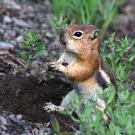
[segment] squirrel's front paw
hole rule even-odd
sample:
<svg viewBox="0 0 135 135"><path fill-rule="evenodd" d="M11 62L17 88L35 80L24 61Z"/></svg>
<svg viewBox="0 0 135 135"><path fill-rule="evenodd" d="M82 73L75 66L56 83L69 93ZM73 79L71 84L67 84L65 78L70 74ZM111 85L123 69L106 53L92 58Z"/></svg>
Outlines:
<svg viewBox="0 0 135 135"><path fill-rule="evenodd" d="M50 69L61 72L64 72L65 67L60 63L56 61L52 62L50 62L47 64Z"/></svg>
<svg viewBox="0 0 135 135"><path fill-rule="evenodd" d="M59 111L63 111L65 109L63 107L59 106L57 106L53 104L50 102L49 103L45 103L47 104L43 107L45 111L50 112Z"/></svg>

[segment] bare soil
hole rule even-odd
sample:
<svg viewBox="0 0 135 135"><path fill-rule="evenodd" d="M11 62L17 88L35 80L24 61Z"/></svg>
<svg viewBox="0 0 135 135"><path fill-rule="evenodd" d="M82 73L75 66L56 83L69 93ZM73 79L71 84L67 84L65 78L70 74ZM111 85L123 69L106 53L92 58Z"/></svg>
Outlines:
<svg viewBox="0 0 135 135"><path fill-rule="evenodd" d="M46 82L38 83L38 80L35 78L30 77L22 76L22 74L12 75L13 74L8 74L5 78L0 80L0 110L2 111L4 110L10 112L22 114L26 117L27 120L34 122L48 122L49 120L49 115L43 110L43 106L44 106L46 102L51 102L55 104L59 105L62 99L62 97L66 95L71 89L70 85L62 82L63 81L55 79L51 80L47 80Z"/></svg>

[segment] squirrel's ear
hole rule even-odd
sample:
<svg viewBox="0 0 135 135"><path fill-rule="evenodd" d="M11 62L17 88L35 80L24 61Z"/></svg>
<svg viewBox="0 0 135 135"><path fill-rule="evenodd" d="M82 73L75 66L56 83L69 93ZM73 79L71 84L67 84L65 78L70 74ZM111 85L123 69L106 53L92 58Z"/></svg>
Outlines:
<svg viewBox="0 0 135 135"><path fill-rule="evenodd" d="M91 37L92 41L93 40L99 37L99 31L98 30L94 30L96 31L92 32Z"/></svg>

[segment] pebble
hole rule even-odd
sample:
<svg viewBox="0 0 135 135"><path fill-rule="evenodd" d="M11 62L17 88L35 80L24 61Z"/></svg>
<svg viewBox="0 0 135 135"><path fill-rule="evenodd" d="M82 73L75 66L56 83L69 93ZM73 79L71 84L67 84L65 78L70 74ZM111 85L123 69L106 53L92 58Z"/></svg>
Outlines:
<svg viewBox="0 0 135 135"><path fill-rule="evenodd" d="M14 10L21 10L21 6L18 4L13 0L3 0L3 3L6 8Z"/></svg>
<svg viewBox="0 0 135 135"><path fill-rule="evenodd" d="M6 74L5 74L2 72L0 72L0 80L5 80L6 78Z"/></svg>
<svg viewBox="0 0 135 135"><path fill-rule="evenodd" d="M44 29L47 29L48 28L47 24L44 23L40 26Z"/></svg>
<svg viewBox="0 0 135 135"><path fill-rule="evenodd" d="M1 28L0 29L0 33L1 35L4 34L4 30Z"/></svg>
<svg viewBox="0 0 135 135"><path fill-rule="evenodd" d="M23 115L21 114L11 114L4 112L0 112L0 135L38 135L42 134L46 135L44 134L48 135L47 134L49 131L49 129L47 133L46 127L44 127L41 123L42 127L40 128L34 124L34 129L32 123L27 121L27 120L22 119L23 117ZM35 128L37 129L36 132L33 132Z"/></svg>
<svg viewBox="0 0 135 135"><path fill-rule="evenodd" d="M0 42L0 50L13 50L14 48L14 46L12 44L4 42Z"/></svg>
<svg viewBox="0 0 135 135"><path fill-rule="evenodd" d="M34 13L30 13L29 12L28 17L32 19L33 17L34 19L35 15Z"/></svg>
<svg viewBox="0 0 135 135"><path fill-rule="evenodd" d="M3 30L7 28L7 25L5 24L3 24L0 26Z"/></svg>
<svg viewBox="0 0 135 135"><path fill-rule="evenodd" d="M16 37L16 31L12 30L10 30L9 32L8 30L8 35L11 37Z"/></svg>
<svg viewBox="0 0 135 135"><path fill-rule="evenodd" d="M19 114L16 116L18 120L21 120L22 119L22 115L20 114Z"/></svg>
<svg viewBox="0 0 135 135"><path fill-rule="evenodd" d="M4 124L2 125L7 125L7 121L6 118L0 115L0 123Z"/></svg>
<svg viewBox="0 0 135 135"><path fill-rule="evenodd" d="M12 23L13 20L10 18L12 17L6 16L5 15L3 19L4 23Z"/></svg>
<svg viewBox="0 0 135 135"><path fill-rule="evenodd" d="M45 34L47 38L52 38L53 37L52 33L48 32L45 33Z"/></svg>
<svg viewBox="0 0 135 135"><path fill-rule="evenodd" d="M25 27L30 28L31 26L26 22L20 19L18 19L14 17L13 16L13 20L15 24L16 25L21 27Z"/></svg>
<svg viewBox="0 0 135 135"><path fill-rule="evenodd" d="M21 35L19 35L16 39L17 42L19 42L23 41L23 36Z"/></svg>
<svg viewBox="0 0 135 135"><path fill-rule="evenodd" d="M8 116L10 117L8 118L13 119L15 116L16 115L12 114Z"/></svg>
<svg viewBox="0 0 135 135"><path fill-rule="evenodd" d="M3 130L7 130L7 127L5 125L1 125L0 128Z"/></svg>

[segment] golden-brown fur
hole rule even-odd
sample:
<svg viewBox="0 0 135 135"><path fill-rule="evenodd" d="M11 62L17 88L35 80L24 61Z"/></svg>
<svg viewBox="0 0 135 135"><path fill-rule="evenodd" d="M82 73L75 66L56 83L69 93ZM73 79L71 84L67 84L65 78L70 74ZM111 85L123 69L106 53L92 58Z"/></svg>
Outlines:
<svg viewBox="0 0 135 135"><path fill-rule="evenodd" d="M69 77L71 80L76 81L82 81L86 80L91 77L96 70L98 70L99 64L100 64L99 49L99 38L98 38L94 40L91 39L93 31L96 30L96 27L92 25L87 26L81 25L71 25L73 26L69 26L64 32L64 39L66 43L66 47L65 47L70 53L70 50L74 52L73 53L75 52L76 62L72 65L68 65L67 68L67 72L65 72L65 75ZM73 33L78 30L84 31L83 32L82 39L77 39L73 38ZM71 49L73 45L74 49L75 48L74 50ZM78 52L75 51L78 50Z"/></svg>
<svg viewBox="0 0 135 135"><path fill-rule="evenodd" d="M85 93L85 92L91 94L93 89L94 92L95 91L102 88L98 85L98 84L96 80L96 74L100 71L101 63L99 51L100 40L98 35L97 34L95 38L94 35L97 30L95 26L91 25L81 25L73 24L67 28L60 34L60 38L63 43L65 48L65 52L61 56L58 61L49 63L51 64L49 65L56 70L57 70L65 74L73 83L79 91L83 90L82 91L81 93ZM77 32L81 32L83 34L79 37L76 37L75 34ZM67 62L66 66L62 63Z"/></svg>

